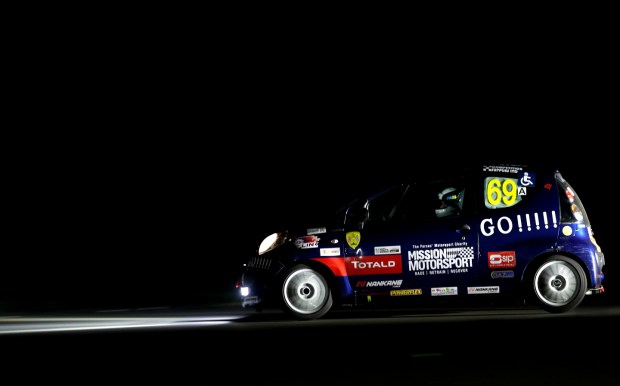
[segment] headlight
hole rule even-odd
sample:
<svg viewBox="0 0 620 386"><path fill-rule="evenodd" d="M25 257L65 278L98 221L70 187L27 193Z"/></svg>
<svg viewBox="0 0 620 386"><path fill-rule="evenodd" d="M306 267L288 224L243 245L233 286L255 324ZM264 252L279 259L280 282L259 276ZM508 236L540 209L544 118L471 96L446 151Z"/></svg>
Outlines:
<svg viewBox="0 0 620 386"><path fill-rule="evenodd" d="M268 236L261 242L258 250L258 254L261 255L269 251L274 249L286 241L286 232L278 232L272 234Z"/></svg>

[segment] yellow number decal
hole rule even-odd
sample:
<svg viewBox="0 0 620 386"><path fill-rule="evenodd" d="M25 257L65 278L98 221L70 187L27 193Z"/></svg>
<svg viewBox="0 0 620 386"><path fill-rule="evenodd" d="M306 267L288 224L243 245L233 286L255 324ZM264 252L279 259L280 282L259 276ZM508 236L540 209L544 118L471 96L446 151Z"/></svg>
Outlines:
<svg viewBox="0 0 620 386"><path fill-rule="evenodd" d="M502 183L497 179L493 179L488 182L487 189L487 200L491 205L495 206L499 204L502 197L502 192L499 188Z"/></svg>
<svg viewBox="0 0 620 386"><path fill-rule="evenodd" d="M485 205L489 208L495 209L513 206L522 199L518 194L517 180L508 178L497 178L491 177L486 179L486 198Z"/></svg>
<svg viewBox="0 0 620 386"><path fill-rule="evenodd" d="M505 179L502 185L502 191L504 195L502 198L503 203L507 205L507 206L511 206L515 201L517 197L517 187L515 181L510 179Z"/></svg>

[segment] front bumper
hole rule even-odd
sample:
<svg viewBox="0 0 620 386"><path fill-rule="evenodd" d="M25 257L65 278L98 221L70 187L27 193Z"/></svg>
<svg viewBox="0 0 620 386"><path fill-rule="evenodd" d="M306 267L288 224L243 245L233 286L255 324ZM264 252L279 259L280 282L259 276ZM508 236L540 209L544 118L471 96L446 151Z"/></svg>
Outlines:
<svg viewBox="0 0 620 386"><path fill-rule="evenodd" d="M242 307L245 308L257 307L264 303L268 302L274 286L277 281L277 276L281 269L281 265L276 263L272 260L262 259L256 259L247 265L239 281L239 293ZM258 265L256 261L260 262Z"/></svg>
<svg viewBox="0 0 620 386"><path fill-rule="evenodd" d="M263 301L257 296L244 296L246 297L242 297L242 307L245 308L255 308Z"/></svg>

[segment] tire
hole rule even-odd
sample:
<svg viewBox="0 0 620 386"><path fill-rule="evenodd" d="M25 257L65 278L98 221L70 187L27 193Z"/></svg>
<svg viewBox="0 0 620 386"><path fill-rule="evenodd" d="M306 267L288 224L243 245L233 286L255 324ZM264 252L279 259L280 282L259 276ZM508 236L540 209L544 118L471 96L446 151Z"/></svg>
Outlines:
<svg viewBox="0 0 620 386"><path fill-rule="evenodd" d="M561 313L569 311L577 307L583 300L585 296L587 288L587 279L583 268L575 261L567 257L566 256L551 256L543 260L533 271L528 280L530 290L529 297L534 304L546 311L552 313Z"/></svg>
<svg viewBox="0 0 620 386"><path fill-rule="evenodd" d="M282 305L285 312L297 319L302 320L310 320L317 319L325 315L331 308L333 304L333 299L330 287L323 275L307 266L303 265L298 265L289 270L282 283Z"/></svg>

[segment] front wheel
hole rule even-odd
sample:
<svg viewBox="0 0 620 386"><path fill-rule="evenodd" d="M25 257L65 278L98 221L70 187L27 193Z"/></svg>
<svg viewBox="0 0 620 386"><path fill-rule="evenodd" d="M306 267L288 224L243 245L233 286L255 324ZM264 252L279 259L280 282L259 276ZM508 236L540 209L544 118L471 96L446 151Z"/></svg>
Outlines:
<svg viewBox="0 0 620 386"><path fill-rule="evenodd" d="M318 272L305 265L299 265L289 270L282 283L282 301L284 311L298 319L307 320L318 319L327 313L331 308L333 304L333 299L327 280Z"/></svg>
<svg viewBox="0 0 620 386"><path fill-rule="evenodd" d="M587 279L584 270L578 263L571 259L564 256L551 256L541 262L528 278L529 296L540 308L552 313L560 313L570 311L576 307L581 303L585 296L587 284Z"/></svg>

